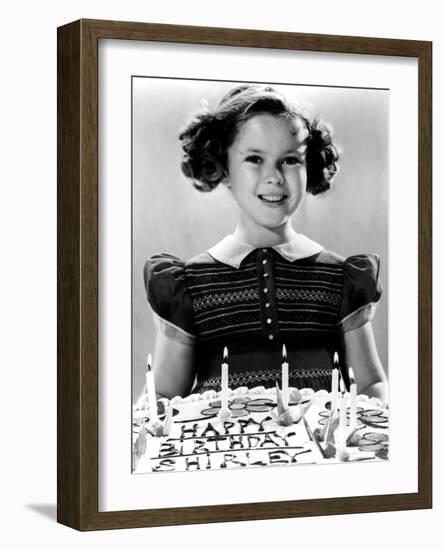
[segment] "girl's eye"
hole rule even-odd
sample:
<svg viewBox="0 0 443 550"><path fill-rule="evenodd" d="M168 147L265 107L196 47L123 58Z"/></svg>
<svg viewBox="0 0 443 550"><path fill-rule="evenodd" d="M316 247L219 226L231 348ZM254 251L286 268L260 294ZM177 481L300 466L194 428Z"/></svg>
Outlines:
<svg viewBox="0 0 443 550"><path fill-rule="evenodd" d="M260 164L262 163L262 159L260 156L256 155L248 155L245 160L248 162L255 164Z"/></svg>
<svg viewBox="0 0 443 550"><path fill-rule="evenodd" d="M284 164L291 165L295 165L300 163L300 160L296 157L287 157L283 160Z"/></svg>

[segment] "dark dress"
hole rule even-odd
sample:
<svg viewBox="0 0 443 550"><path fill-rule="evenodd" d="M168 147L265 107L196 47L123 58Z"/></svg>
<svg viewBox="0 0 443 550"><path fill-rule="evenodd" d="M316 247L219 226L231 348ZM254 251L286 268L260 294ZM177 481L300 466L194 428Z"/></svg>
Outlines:
<svg viewBox="0 0 443 550"><path fill-rule="evenodd" d="M343 333L363 325L372 318L382 291L379 279L379 257L371 254L354 256L344 259L331 252L323 251L307 258L289 261L272 248L254 250L244 258L238 268L221 263L206 252L187 262L168 254L155 255L146 262L144 273L147 297L157 321L157 326L169 336L194 345L196 353L196 382L192 392L202 392L210 389L219 390L223 347L229 349L229 388L258 386L275 387L276 380L281 384L282 344L286 345L289 367L289 385L297 388L330 389L334 351L339 353L342 370L344 365L342 349Z"/></svg>

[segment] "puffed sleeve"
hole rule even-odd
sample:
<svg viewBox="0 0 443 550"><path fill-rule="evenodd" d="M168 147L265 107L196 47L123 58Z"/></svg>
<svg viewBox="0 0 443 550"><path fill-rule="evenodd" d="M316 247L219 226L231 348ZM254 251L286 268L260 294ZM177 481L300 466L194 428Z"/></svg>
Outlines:
<svg viewBox="0 0 443 550"><path fill-rule="evenodd" d="M192 310L192 300L186 287L184 263L177 257L167 254L156 254L148 259L144 266L144 280L147 298L148 302L152 309L155 323L158 329L169 337L185 344L192 344L195 339L195 335Z"/></svg>
<svg viewBox="0 0 443 550"><path fill-rule="evenodd" d="M382 286L379 278L380 262L379 256L372 254L358 255L347 258L344 262L343 269L343 294L339 317L339 327L344 333L353 330L362 326L374 317L376 305L382 294Z"/></svg>

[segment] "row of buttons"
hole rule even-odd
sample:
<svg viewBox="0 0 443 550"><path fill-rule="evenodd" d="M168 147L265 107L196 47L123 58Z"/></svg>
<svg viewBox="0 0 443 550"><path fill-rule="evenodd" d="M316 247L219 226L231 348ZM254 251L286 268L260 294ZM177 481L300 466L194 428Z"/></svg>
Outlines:
<svg viewBox="0 0 443 550"><path fill-rule="evenodd" d="M266 321L268 325L272 325L272 319L269 317L267 317ZM265 271L264 270L263 276L265 279L269 277L269 273ZM264 294L268 294L269 290L265 285L263 289ZM268 262L268 261L265 257L262 261L262 265L265 266ZM269 341L274 339L274 335L269 333L268 337ZM265 304L265 308L269 308L271 303L267 302ZM265 255L267 253L267 249L262 249L262 251Z"/></svg>

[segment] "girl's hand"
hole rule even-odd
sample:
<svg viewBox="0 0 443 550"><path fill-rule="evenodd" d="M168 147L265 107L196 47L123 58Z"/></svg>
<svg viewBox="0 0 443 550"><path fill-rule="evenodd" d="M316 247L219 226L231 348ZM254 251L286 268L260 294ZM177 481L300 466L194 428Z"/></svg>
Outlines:
<svg viewBox="0 0 443 550"><path fill-rule="evenodd" d="M378 355L374 338L371 323L367 322L366 324L358 328L345 333L344 338L346 362L353 369L357 386L357 393L379 398L387 407L389 395L387 378Z"/></svg>
<svg viewBox="0 0 443 550"><path fill-rule="evenodd" d="M190 393L195 378L194 365L194 346L171 338L162 332L158 330L156 338L154 359L153 366L157 396L159 398L171 399L176 396L184 396Z"/></svg>
<svg viewBox="0 0 443 550"><path fill-rule="evenodd" d="M374 397L379 399L383 403L387 406L388 400L388 383L384 381L379 381L381 382L376 382L366 387L361 390L358 390L358 393L364 394L370 397Z"/></svg>

